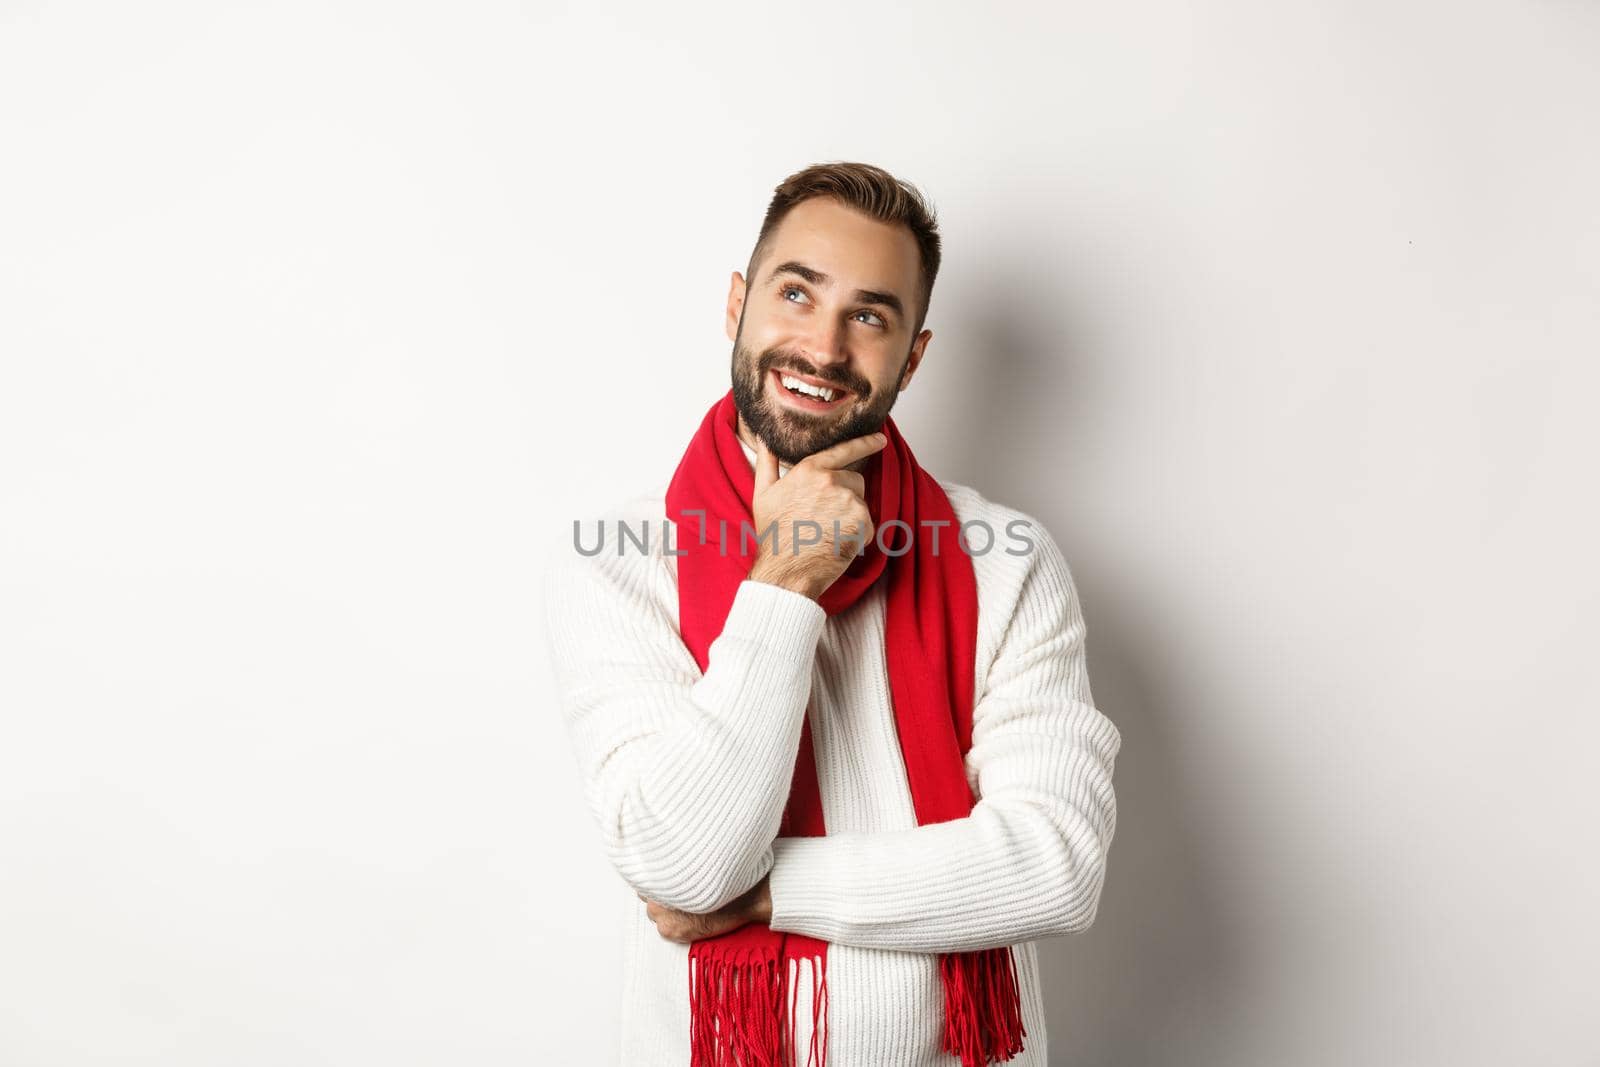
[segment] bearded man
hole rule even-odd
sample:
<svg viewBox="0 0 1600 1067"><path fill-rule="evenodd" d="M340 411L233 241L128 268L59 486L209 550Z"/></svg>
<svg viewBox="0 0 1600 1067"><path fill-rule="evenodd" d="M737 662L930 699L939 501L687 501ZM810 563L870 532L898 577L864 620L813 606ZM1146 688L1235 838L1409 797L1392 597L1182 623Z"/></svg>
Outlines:
<svg viewBox="0 0 1600 1067"><path fill-rule="evenodd" d="M731 389L704 412L668 485L603 517L597 549L577 548L547 572L546 624L566 722L607 855L628 887L620 1053L591 1061L642 1067L833 1063L838 1067L1045 1067L1048 1053L1036 941L1086 930L1095 919L1117 812L1111 778L1121 735L1093 703L1085 661L1085 618L1063 553L1033 517L922 469L889 413L922 366L933 331L924 328L941 251L933 210L915 188L871 164L831 163L804 168L776 188L745 271L732 273L725 323L732 344ZM672 537L638 539L652 525Z"/></svg>

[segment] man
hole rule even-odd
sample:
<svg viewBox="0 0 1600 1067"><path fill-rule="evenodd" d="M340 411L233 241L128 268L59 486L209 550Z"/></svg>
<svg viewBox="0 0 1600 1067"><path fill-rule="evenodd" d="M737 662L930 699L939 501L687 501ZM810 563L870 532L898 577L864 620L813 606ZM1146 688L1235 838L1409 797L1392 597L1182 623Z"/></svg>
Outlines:
<svg viewBox="0 0 1600 1067"><path fill-rule="evenodd" d="M568 728L609 857L638 899L628 898L620 1063L626 1067L707 1067L727 1063L832 1063L837 1067L971 1067L997 1062L1044 1067L1048 1057L1035 941L1086 929L1094 919L1116 821L1112 774L1121 735L1094 706L1085 665L1085 626L1069 568L1054 541L1030 516L920 469L888 412L921 366L933 331L923 329L941 249L932 211L914 188L872 165L836 162L802 170L777 187L744 276L733 272L726 308L733 388L707 412L665 491L627 502L551 569L546 590L547 625Z"/></svg>

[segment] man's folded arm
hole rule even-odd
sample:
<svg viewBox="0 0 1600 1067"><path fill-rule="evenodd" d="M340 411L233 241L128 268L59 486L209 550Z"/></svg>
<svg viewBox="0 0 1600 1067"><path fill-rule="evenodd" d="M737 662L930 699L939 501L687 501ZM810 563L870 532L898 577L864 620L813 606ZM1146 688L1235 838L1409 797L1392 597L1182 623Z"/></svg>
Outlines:
<svg viewBox="0 0 1600 1067"><path fill-rule="evenodd" d="M1116 819L1112 774L1121 734L1094 706L1086 669L1084 620L1068 566L1052 539L1040 528L1029 570L974 714L974 736L966 767L978 799L969 817L900 831L778 838L769 883L773 928L861 947L929 953L978 950L1081 931L1094 921Z"/></svg>
<svg viewBox="0 0 1600 1067"><path fill-rule="evenodd" d="M792 779L816 650L827 615L817 602L787 589L754 580L742 581L703 675L653 586L665 579L659 559L631 559L605 555L563 561L545 574L545 620L569 738L578 757L588 802L601 830L608 857L629 886L650 899L686 912L711 912L749 889L766 872Z"/></svg>

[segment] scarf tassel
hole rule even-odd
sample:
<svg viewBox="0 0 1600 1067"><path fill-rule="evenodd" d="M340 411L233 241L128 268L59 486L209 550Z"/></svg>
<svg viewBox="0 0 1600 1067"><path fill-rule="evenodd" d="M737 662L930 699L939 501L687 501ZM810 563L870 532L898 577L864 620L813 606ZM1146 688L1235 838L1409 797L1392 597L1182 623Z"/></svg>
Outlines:
<svg viewBox="0 0 1600 1067"><path fill-rule="evenodd" d="M940 962L945 994L945 1023L943 1035L943 1049L960 1057L962 1067L985 1067L987 1063L1008 1061L1023 1049L1022 1038L1026 1033L1022 1023L1020 997L1014 959L1009 946L974 952L942 954Z"/></svg>
<svg viewBox="0 0 1600 1067"><path fill-rule="evenodd" d="M691 1067L797 1067L794 1025L799 985L791 979L791 963L798 968L798 961L761 948L742 948L731 951L703 942L693 945L689 957ZM826 1024L827 990L824 958L812 957L812 1035L804 1067L826 1067Z"/></svg>

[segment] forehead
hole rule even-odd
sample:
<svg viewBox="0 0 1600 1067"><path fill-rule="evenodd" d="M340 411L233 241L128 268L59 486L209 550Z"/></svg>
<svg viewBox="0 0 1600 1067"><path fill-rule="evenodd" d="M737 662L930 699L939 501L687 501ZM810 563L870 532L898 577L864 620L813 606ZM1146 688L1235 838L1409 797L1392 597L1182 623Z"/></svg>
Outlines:
<svg viewBox="0 0 1600 1067"><path fill-rule="evenodd" d="M758 268L762 282L777 264L793 260L832 276L835 288L887 290L899 295L909 308L916 304L920 274L920 254L915 240L907 226L882 222L830 198L818 197L806 200L792 208L771 235L769 247Z"/></svg>

